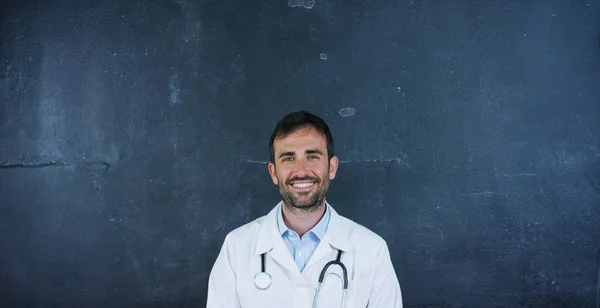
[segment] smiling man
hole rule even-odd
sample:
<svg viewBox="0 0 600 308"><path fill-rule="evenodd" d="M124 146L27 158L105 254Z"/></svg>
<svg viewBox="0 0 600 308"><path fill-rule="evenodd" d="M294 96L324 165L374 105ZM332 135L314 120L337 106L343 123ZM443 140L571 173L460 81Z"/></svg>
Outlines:
<svg viewBox="0 0 600 308"><path fill-rule="evenodd" d="M333 139L328 125L320 118L303 110L286 115L276 126L269 143L270 159L268 170L274 184L278 186L282 200L266 215L233 230L226 237L209 277L207 308L272 307L316 308L321 307L402 308L401 289L392 264L387 243L378 235L357 223L342 216L326 201L330 181L334 179L338 170L339 160L334 154Z"/></svg>

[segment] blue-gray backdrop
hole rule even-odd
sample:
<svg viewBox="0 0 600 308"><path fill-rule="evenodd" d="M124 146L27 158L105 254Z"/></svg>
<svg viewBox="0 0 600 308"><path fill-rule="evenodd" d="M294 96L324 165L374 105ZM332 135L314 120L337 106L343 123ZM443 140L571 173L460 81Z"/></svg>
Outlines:
<svg viewBox="0 0 600 308"><path fill-rule="evenodd" d="M114 0L2 1L0 7L0 304L4 307L30 306L49 307L204 306L208 275L226 232L265 213L280 200L267 172L268 138L278 119L288 112L303 109L321 115L331 126L342 163L328 200L340 213L377 232L388 241L407 307L597 307L600 200L600 2L549 0L505 1L414 0L394 1L288 0L120 1Z"/></svg>

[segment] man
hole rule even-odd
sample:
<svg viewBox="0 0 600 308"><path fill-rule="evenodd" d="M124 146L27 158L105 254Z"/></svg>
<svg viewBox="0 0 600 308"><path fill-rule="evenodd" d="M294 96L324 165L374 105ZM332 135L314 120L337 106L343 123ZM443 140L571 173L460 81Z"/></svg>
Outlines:
<svg viewBox="0 0 600 308"><path fill-rule="evenodd" d="M391 261L387 244L382 238L366 228L338 214L325 199L328 191L330 181L335 178L340 160L334 155L333 140L328 125L320 118L307 112L301 111L286 115L277 125L270 139L270 161L268 169L274 184L278 186L282 200L267 214L230 232L226 237L209 277L207 308L264 308L303 307L334 308L339 307L402 308L402 298L400 286Z"/></svg>

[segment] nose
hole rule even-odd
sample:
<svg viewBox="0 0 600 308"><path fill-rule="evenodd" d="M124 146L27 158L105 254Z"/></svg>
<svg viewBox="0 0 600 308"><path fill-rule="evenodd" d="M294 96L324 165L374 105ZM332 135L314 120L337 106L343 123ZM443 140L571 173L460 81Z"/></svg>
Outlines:
<svg viewBox="0 0 600 308"><path fill-rule="evenodd" d="M297 175L303 175L308 174L307 162L305 159L301 158L296 160L294 171Z"/></svg>

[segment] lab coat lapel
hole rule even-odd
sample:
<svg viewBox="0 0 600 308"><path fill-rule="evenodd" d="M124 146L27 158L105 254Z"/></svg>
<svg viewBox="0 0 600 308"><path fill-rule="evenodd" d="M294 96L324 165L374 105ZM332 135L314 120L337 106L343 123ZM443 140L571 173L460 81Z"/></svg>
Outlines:
<svg viewBox="0 0 600 308"><path fill-rule="evenodd" d="M267 214L260 227L255 249L255 255L259 256L263 253L265 253L291 273L301 279L303 278L299 270L279 232L277 226L277 211L280 210L281 202ZM269 265L267 260L266 265L266 271L269 272Z"/></svg>
<svg viewBox="0 0 600 308"><path fill-rule="evenodd" d="M347 225L341 216L328 204L327 205L331 213L330 221L325 234L321 240L306 266L305 271L323 258L327 257L331 258L331 254L332 250L340 250L346 252L350 251L350 244L349 246Z"/></svg>

